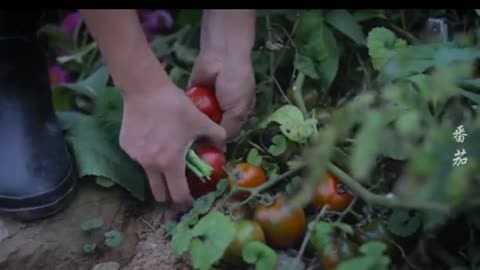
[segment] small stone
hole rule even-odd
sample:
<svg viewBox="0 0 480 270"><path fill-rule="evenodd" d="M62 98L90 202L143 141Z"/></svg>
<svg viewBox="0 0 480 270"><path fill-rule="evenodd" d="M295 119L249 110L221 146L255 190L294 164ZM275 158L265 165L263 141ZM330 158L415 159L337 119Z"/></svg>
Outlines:
<svg viewBox="0 0 480 270"><path fill-rule="evenodd" d="M120 264L116 262L104 262L106 263L102 263L95 265L93 269L91 270L118 270L120 268Z"/></svg>

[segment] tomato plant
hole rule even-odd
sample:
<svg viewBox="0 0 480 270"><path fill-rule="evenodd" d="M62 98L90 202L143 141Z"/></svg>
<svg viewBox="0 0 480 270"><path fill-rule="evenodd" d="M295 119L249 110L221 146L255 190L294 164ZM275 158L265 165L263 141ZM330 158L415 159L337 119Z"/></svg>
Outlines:
<svg viewBox="0 0 480 270"><path fill-rule="evenodd" d="M272 204L268 205L264 205L260 204L256 209L254 213L254 220L259 223L263 230L268 244L276 248L290 248L299 243L305 233L306 225L306 219L304 211L302 208L292 208L289 204L284 196L281 195L276 197Z"/></svg>
<svg viewBox="0 0 480 270"><path fill-rule="evenodd" d="M206 181L199 179L197 176L190 172L187 172L187 179L192 196L197 198L210 192L216 190L216 186L221 179L227 176L225 171L226 161L224 154L218 149L212 146L208 145L197 147L196 151L199 157L212 167L213 171L210 177L210 180Z"/></svg>
<svg viewBox="0 0 480 270"><path fill-rule="evenodd" d="M334 270L338 266L340 262L354 257L359 254L358 249L358 245L350 240L343 237L337 237L333 242L330 248L324 252L323 251L321 262L322 260L322 265L325 270Z"/></svg>
<svg viewBox="0 0 480 270"><path fill-rule="evenodd" d="M229 185L231 189L235 183L238 187L249 188L254 188L266 182L267 181L267 177L264 171L261 167L257 166L247 163L238 163L231 171L230 169ZM237 192L235 195L236 197L245 199L249 196L249 192Z"/></svg>
<svg viewBox="0 0 480 270"><path fill-rule="evenodd" d="M244 247L250 242L254 241L265 242L265 237L262 229L259 224L255 222L247 220L243 220L235 223L235 236L225 252L224 256L224 260L228 263L238 265L243 263L242 254Z"/></svg>
<svg viewBox="0 0 480 270"><path fill-rule="evenodd" d="M199 86L195 86L197 87L193 87L186 91L186 94L200 111L207 115L210 119L216 123L220 123L222 119L222 113L214 92L209 89L205 87Z"/></svg>
<svg viewBox="0 0 480 270"><path fill-rule="evenodd" d="M323 206L328 205L335 211L342 211L346 209L350 204L353 199L353 195L345 191L340 190L339 185L338 179L330 173L327 173L325 179L319 185L315 191L312 203L317 210L322 208Z"/></svg>

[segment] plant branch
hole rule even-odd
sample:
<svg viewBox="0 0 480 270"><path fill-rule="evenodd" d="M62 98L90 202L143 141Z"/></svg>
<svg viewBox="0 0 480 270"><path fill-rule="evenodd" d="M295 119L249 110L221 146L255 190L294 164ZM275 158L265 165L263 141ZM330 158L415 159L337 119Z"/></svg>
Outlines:
<svg viewBox="0 0 480 270"><path fill-rule="evenodd" d="M290 267L290 270L294 270L299 262L304 253L309 240L314 230L314 226L309 226L306 234L304 238L300 249L295 259ZM317 223L321 217L325 215L325 214L329 208L329 205L324 205L318 214L313 222L313 224Z"/></svg>
<svg viewBox="0 0 480 270"><path fill-rule="evenodd" d="M306 119L308 118L308 114L304 101L302 93L302 89L305 78L305 74L303 72L299 71L296 79L293 86L294 98L294 100L297 105L300 109L301 110L304 117Z"/></svg>
<svg viewBox="0 0 480 270"><path fill-rule="evenodd" d="M376 205L381 205L386 207L395 208L415 209L420 210L427 210L440 212L447 213L452 209L446 205L442 204L433 202L413 200L401 200L392 194L384 195L375 194L368 190L342 170L332 163L330 161L328 164L328 168L332 173L338 177L340 181L346 185L349 189L359 197L368 203Z"/></svg>

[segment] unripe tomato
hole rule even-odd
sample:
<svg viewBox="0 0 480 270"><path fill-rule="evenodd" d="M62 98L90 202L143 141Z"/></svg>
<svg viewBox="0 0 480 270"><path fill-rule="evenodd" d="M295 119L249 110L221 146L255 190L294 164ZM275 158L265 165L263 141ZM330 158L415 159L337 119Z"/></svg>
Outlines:
<svg viewBox="0 0 480 270"><path fill-rule="evenodd" d="M320 209L326 205L330 205L331 209L338 211L342 211L346 209L349 205L353 199L353 195L347 192L339 190L338 185L338 181L336 177L329 173L327 173L326 178L317 188L314 195L312 203L316 210Z"/></svg>
<svg viewBox="0 0 480 270"><path fill-rule="evenodd" d="M255 222L247 220L243 220L235 223L235 228L236 232L234 238L227 248L224 255L224 261L231 264L238 265L242 264L243 260L242 255L244 247L250 242L254 241L265 242L265 238L264 233L260 225Z"/></svg>
<svg viewBox="0 0 480 270"><path fill-rule="evenodd" d="M306 229L306 219L304 211L302 208L292 208L288 203L283 195L280 195L275 198L274 202L270 205L265 205L259 204L256 209L254 215L254 219L262 228L265 234L267 244L275 248L283 249L284 248L291 248L302 240Z"/></svg>
<svg viewBox="0 0 480 270"><path fill-rule="evenodd" d="M253 214L253 209L247 204L242 205L238 207L235 207L237 205L243 201L239 199L234 197L230 197L224 202L223 207L223 209L228 210L232 210L233 206L234 207L236 208L230 213L231 217L234 221L246 219L250 219ZM220 206L224 199L222 198L218 198L214 203L211 210L215 209L221 211Z"/></svg>
<svg viewBox="0 0 480 270"><path fill-rule="evenodd" d="M262 168L248 163L238 163L230 172L231 175L228 180L230 188L232 188L235 182L240 187L249 188L253 188L259 186L267 181L267 176ZM234 195L238 198L245 199L249 196L249 192L239 192Z"/></svg>
<svg viewBox="0 0 480 270"><path fill-rule="evenodd" d="M217 124L221 122L222 118L222 113L214 92L205 87L196 86L186 91L186 94L192 101L199 110L205 114L213 121Z"/></svg>
<svg viewBox="0 0 480 270"><path fill-rule="evenodd" d="M188 182L190 191L193 197L196 198L200 197L210 192L215 191L218 183L221 179L226 177L227 175L224 169L226 163L226 159L222 151L212 146L200 146L195 150L198 156L212 167L213 171L210 177L210 180L206 180L206 182L204 182L195 175L189 171L187 171L187 182Z"/></svg>
<svg viewBox="0 0 480 270"><path fill-rule="evenodd" d="M322 258L322 263L323 269L328 270L334 270L342 261L350 259L358 255L358 245L355 243L349 240L344 237L337 237L334 241L330 249L323 253Z"/></svg>

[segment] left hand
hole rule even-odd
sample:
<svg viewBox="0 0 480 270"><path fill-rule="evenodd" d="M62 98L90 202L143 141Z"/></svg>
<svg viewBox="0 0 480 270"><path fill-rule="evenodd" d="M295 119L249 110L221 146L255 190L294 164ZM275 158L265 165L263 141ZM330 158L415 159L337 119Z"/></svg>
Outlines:
<svg viewBox="0 0 480 270"><path fill-rule="evenodd" d="M255 79L251 60L249 55L245 57L236 56L230 56L220 53L203 53L201 52L194 65L190 80L189 87L196 86L204 86L215 90L216 95L223 114L221 125L226 131L228 140L232 140L239 135L241 128L254 108L256 100L255 85Z"/></svg>

